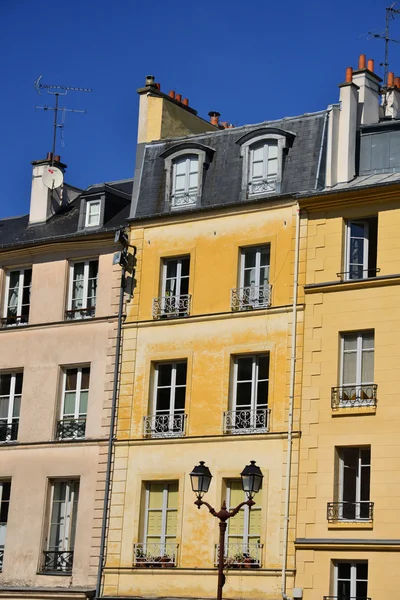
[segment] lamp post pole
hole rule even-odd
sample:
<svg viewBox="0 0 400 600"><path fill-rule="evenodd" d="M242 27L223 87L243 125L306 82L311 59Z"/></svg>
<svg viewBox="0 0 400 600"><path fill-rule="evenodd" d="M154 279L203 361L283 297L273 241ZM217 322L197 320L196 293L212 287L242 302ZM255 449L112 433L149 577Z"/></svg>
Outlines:
<svg viewBox="0 0 400 600"><path fill-rule="evenodd" d="M222 600L222 591L225 581L225 577L223 573L225 550L225 537L227 526L227 520L230 518L235 516L243 506L247 505L250 509L255 503L251 498L241 503L235 508L228 511L224 500L222 504L221 510L217 512L210 504L198 497L194 504L197 505L198 509L203 505L205 505L213 516L219 519L219 530L220 528L219 543L218 571L217 600Z"/></svg>

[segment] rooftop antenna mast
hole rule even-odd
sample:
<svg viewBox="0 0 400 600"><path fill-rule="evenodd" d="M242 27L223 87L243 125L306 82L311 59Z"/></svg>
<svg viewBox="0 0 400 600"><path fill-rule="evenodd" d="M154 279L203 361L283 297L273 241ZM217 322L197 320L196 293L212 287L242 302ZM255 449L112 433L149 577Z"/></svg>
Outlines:
<svg viewBox="0 0 400 600"><path fill-rule="evenodd" d="M87 88L71 87L59 85L51 85L42 83L42 75L40 75L33 85L40 96L41 94L41 90L46 90L48 94L55 96L55 104L53 108L46 105L42 106L34 106L40 109L54 111L53 135L52 156L51 165L53 165L55 156L56 148L57 130L60 129L62 133L65 122L65 116L67 112L80 113L86 114L86 110L72 109L64 107L59 107L59 97L67 95L68 91L88 92L92 92L92 89ZM60 110L62 113L62 119L60 124L57 116Z"/></svg>
<svg viewBox="0 0 400 600"><path fill-rule="evenodd" d="M388 7L386 7L386 17L385 28L384 32L377 33L369 32L369 39L375 38L376 39L383 39L385 42L385 58L383 63L379 65L384 67L384 86L387 87L388 83L389 61L389 43L391 42L400 44L400 41L390 37L390 21L395 19L396 15L400 15L400 10L395 8L396 1Z"/></svg>

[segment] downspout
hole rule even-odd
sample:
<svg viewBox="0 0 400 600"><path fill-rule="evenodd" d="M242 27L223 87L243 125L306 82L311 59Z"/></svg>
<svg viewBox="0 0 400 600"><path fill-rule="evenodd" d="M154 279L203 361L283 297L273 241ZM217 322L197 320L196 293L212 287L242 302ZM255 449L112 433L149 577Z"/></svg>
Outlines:
<svg viewBox="0 0 400 600"><path fill-rule="evenodd" d="M112 403L108 443L107 460L102 522L97 580L96 586L95 599L100 598L102 575L104 566L106 538L110 488L111 484L112 459L113 453L114 433L116 417L118 393L120 359L122 336L123 311L126 269L124 267L121 274L120 295L119 300L118 319L116 343L116 350L114 370L113 383Z"/></svg>
<svg viewBox="0 0 400 600"><path fill-rule="evenodd" d="M287 562L289 525L290 519L289 515L290 505L290 484L292 460L293 428L294 397L295 387L296 361L296 344L297 322L298 272L299 274L299 255L300 233L300 209L297 202L295 245L294 276L293 287L292 324L291 366L290 371L289 407L288 418L288 437L287 458L286 481L285 507L284 520L284 530L282 564L282 577L281 592L283 600L290 600L286 593Z"/></svg>

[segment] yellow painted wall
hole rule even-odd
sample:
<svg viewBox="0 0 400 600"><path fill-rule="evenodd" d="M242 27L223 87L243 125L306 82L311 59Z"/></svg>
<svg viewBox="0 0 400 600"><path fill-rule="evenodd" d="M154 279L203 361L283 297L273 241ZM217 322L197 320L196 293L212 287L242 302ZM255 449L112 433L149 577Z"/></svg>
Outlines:
<svg viewBox="0 0 400 600"><path fill-rule="evenodd" d="M287 416L290 366L294 246L296 211L291 203L275 204L266 202L264 206L231 209L194 216L181 215L131 228L131 243L137 245L136 286L133 301L128 305L125 325L114 476L104 590L106 594L135 595L139 596L214 597L216 590L216 569L213 562L215 544L218 540L218 523L204 507L199 511L193 504L195 499L190 487L189 473L200 460L205 460L214 476L207 500L218 509L223 498L223 483L225 479L239 476L241 470L251 460L256 460L265 475L262 502L261 542L263 546L261 570L229 570L224 595L233 598L277 598L281 583L283 520L287 439ZM178 567L166 570L133 568L133 543L142 541L140 514L144 482L179 480L178 540ZM265 434L223 435L223 412L229 408L231 355L266 351L270 352L270 380L269 403L271 410L270 432ZM150 395L151 369L155 361L186 358L188 362L187 388L185 410L188 416L186 437L179 439L143 439L143 417L151 413ZM232 313L230 305L230 289L238 286L239 247L270 242L271 246L272 307L268 309ZM152 300L160 294L160 267L162 258L187 254L191 256L189 293L193 296L190 317L171 320L154 321L152 317ZM296 392L294 455L289 554L289 589L293 584L295 517L295 502L297 490L297 466L300 375L302 357L301 338L299 334ZM299 333L302 329L303 312L299 310ZM301 279L305 272L302 252Z"/></svg>
<svg viewBox="0 0 400 600"><path fill-rule="evenodd" d="M356 559L369 561L368 596L375 600L398 595L398 553L388 547L372 553L363 542L370 540L395 540L400 538L400 444L399 440L400 420L398 389L400 385L400 347L398 342L400 330L400 274L399 232L400 222L400 201L383 193L363 197L361 192L329 207L326 199L320 198L321 207L308 207L307 264L306 282L317 284L339 280L335 273L343 271L345 220L378 215L378 246L377 265L383 280L343 283L306 289L305 300L303 383L297 538L359 540L351 552L343 547L321 550L310 541L310 549L298 549L296 586L304 588L304 600L313 600L332 593L331 561ZM327 503L334 501L335 447L371 445L371 475L370 498L374 505L374 523L343 524L337 523L329 524L326 517ZM331 388L339 385L340 333L373 328L375 335L375 356L374 381L377 385L377 409L356 408L336 411L331 410Z"/></svg>

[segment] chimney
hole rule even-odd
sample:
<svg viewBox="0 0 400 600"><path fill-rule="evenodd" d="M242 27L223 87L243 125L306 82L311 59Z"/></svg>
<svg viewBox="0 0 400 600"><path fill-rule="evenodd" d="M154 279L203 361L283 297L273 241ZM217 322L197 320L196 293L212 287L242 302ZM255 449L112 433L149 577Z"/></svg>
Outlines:
<svg viewBox="0 0 400 600"><path fill-rule="evenodd" d="M366 55L362 54L359 58L359 63L358 70L354 71L352 79L353 83L359 88L358 99L358 104L357 125L378 123L380 118L380 85L381 79L373 72L374 62L372 59L366 61Z"/></svg>
<svg viewBox="0 0 400 600"><path fill-rule="evenodd" d="M348 182L354 178L356 171L356 144L357 122L358 94L358 87L354 82L354 75L352 83L347 81L340 85L340 112L337 133L337 168L336 177L333 177L332 186L337 182ZM345 73L348 77L349 70Z"/></svg>
<svg viewBox="0 0 400 600"><path fill-rule="evenodd" d="M44 223L56 212L57 208L61 205L62 199L63 185L56 189L58 190L53 191L44 185L42 179L43 172L51 165L52 159L52 154L50 151L45 159L32 162L33 167L29 219L29 225ZM54 166L58 168L64 172L66 165L62 164L59 156L54 156Z"/></svg>
<svg viewBox="0 0 400 600"><path fill-rule="evenodd" d="M215 111L210 111L208 114L210 118L210 123L218 128L219 122L220 113Z"/></svg>

